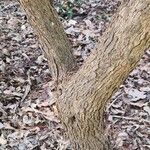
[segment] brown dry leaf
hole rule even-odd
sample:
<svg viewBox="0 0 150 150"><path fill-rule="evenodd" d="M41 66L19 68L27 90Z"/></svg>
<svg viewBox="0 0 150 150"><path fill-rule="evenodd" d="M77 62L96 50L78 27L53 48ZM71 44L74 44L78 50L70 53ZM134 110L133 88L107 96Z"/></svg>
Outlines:
<svg viewBox="0 0 150 150"><path fill-rule="evenodd" d="M4 135L1 135L0 140L0 145L6 145L7 144L7 140L2 136Z"/></svg>

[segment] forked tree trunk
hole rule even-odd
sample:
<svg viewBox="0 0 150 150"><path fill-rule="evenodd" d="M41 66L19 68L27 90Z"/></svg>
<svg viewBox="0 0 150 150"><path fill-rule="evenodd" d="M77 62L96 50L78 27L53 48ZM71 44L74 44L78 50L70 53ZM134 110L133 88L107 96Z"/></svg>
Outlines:
<svg viewBox="0 0 150 150"><path fill-rule="evenodd" d="M100 41L96 48L80 70L76 73L63 82L59 87L60 93L57 103L60 117L62 121L65 126L67 134L70 140L72 145L75 150L110 150L111 146L108 139L104 129L103 115L106 104L111 97L127 77L129 73L133 70L147 48L149 48L150 42L150 0L128 0L124 5L119 11L114 18L108 29L102 37L100 37ZM36 26L34 26L35 30L45 22L42 18L47 19L51 13L48 13L45 18L43 12L45 8L42 3L44 2L46 6L49 5L49 0L39 1L41 0L35 0L32 4L31 2L32 0L21 0L23 5L27 11L27 15L34 17L37 7L35 8L35 2L36 1L39 10L37 14L41 16L40 19L38 17L34 18ZM48 48L52 46L50 41L52 39L42 40L48 32L50 34L49 38L53 37L54 32L50 32L48 27L44 26L44 29L36 32L44 45ZM53 54L50 48L49 50L48 57L52 57ZM55 35L55 42L60 39ZM51 27L51 21L46 25ZM64 35L65 34L60 32L59 35ZM51 63L49 67L54 67ZM32 7L28 5L29 1ZM43 7L40 7L41 3ZM70 53L69 54L73 57Z"/></svg>

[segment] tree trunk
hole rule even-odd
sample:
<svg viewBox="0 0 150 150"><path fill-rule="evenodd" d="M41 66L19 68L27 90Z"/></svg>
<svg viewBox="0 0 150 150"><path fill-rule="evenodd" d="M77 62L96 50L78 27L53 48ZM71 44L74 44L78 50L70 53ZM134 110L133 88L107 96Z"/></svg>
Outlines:
<svg viewBox="0 0 150 150"><path fill-rule="evenodd" d="M109 141L105 132L105 127L103 119L103 115L106 104L111 97L127 77L128 75L135 67L147 48L149 48L150 42L150 0L128 0L119 11L114 18L108 29L100 39L100 41L97 46L97 47L79 71L67 79L69 80L64 80L62 84L59 87L60 94L57 103L60 116L61 119L66 128L66 132L70 140L72 145L75 150L110 150L111 148ZM52 47L51 43L53 32L51 34L47 40L42 40L46 35L49 30L46 26L42 26L45 28L42 30L36 30L39 37L47 49ZM37 29L40 23L43 19L47 20L49 13L44 17L45 14L41 13L43 8L39 7L37 8L42 10L37 13L42 17L38 18L37 19L36 26L33 27ZM40 5L41 2L46 4L49 0L39 1L41 0L35 0L31 5L33 5L32 9L36 9L34 7ZM26 5L26 10L31 9L31 6ZM46 55L54 55L52 53L48 51ZM67 55L65 50L61 52ZM50 62L50 67L54 67L53 66ZM69 56L72 56L69 50ZM36 1L37 5L34 5L35 2ZM53 53L56 55L58 54L55 52ZM49 21L46 23L51 24ZM60 57L65 55L61 54ZM61 32L57 34L61 35ZM54 39L58 41L58 38ZM70 62L74 64L74 61ZM69 63L68 66L72 66ZM20 0L23 2L24 0Z"/></svg>

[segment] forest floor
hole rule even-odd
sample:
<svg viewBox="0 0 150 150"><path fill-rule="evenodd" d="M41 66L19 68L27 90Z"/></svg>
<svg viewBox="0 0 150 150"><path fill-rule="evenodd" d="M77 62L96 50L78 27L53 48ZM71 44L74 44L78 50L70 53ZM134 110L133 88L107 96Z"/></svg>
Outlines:
<svg viewBox="0 0 150 150"><path fill-rule="evenodd" d="M20 3L16 0L0 0L0 150L69 150L69 142L63 138L63 128L57 116L57 111L51 90L52 88L52 82L51 73L48 67L47 61L43 54L36 37L27 21L26 13L20 8ZM107 130L110 136L114 149L123 150L150 150L150 51L147 51L137 67L129 76L112 99L110 104L106 107L106 114ZM61 16L60 18L64 26L66 32L73 46L75 56L79 65L83 64L84 60L88 58L92 49L94 48L98 38L102 35L110 21L112 16L116 11L119 5L119 2L112 0L87 0L79 5L78 4L74 5L70 12L65 13L61 11L57 0L55 3L57 11L59 11Z"/></svg>

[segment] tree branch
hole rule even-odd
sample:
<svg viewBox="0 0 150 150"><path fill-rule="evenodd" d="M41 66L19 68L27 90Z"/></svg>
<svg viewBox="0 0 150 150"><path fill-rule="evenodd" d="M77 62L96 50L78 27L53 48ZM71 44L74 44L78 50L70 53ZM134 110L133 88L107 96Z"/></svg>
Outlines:
<svg viewBox="0 0 150 150"><path fill-rule="evenodd" d="M120 10L110 25L108 29L100 39L101 39L97 47L88 59L86 63L82 67L76 74L72 76L69 82L65 82L62 88L62 94L59 99L58 104L59 111L60 117L65 126L67 130L68 135L75 149L86 150L90 150L92 149L97 150L110 149L103 146L107 145L104 139L104 126L103 115L106 104L111 97L135 67L140 59L143 55L145 50L149 49L150 43L150 0L129 0L131 1L125 4Z"/></svg>
<svg viewBox="0 0 150 150"><path fill-rule="evenodd" d="M70 44L68 40L61 24L58 19L58 16L51 4L53 0L20 0L21 3L26 12L29 21L36 33L42 46L48 60L49 65L52 75L53 78L58 81L58 80L62 80L62 78L74 71L77 70L77 65L74 56L73 56Z"/></svg>

